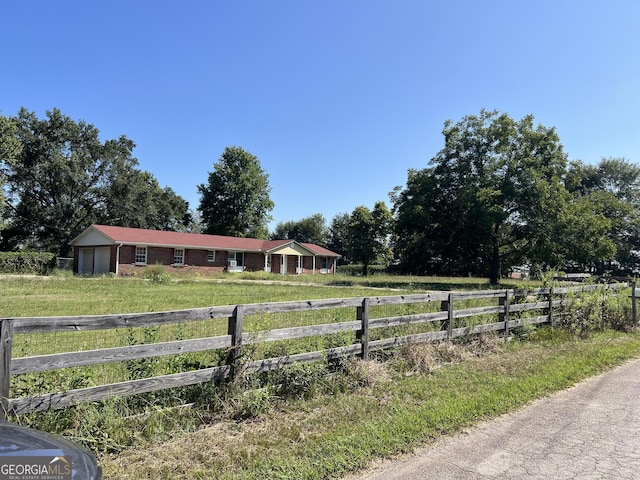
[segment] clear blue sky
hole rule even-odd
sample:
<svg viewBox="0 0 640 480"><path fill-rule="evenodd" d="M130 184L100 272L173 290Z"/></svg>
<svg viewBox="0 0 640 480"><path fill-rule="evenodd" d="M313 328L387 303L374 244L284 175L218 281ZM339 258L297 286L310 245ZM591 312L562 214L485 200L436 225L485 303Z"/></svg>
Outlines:
<svg viewBox="0 0 640 480"><path fill-rule="evenodd" d="M106 1L4 1L0 7L0 31L3 47L0 62L0 115L15 115L22 105L42 118L54 106L75 120L84 120L99 128L103 140L125 135L137 144L134 154L141 166L196 207L199 203L196 185L204 182L226 146L239 145L258 157L271 182L274 224L322 213L329 223L336 214L384 200L395 185L404 185L408 168L423 168L443 146L442 127L447 118L455 121L484 109L505 111L516 119L532 113L538 123L555 127L570 158L596 164L604 157L622 157L640 163L640 0L482 0L294 0Z"/></svg>

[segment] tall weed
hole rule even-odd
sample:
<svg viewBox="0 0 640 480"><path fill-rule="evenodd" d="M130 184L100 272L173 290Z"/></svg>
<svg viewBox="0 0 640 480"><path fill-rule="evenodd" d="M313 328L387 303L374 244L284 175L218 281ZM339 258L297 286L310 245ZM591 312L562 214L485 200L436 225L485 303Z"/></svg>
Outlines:
<svg viewBox="0 0 640 480"><path fill-rule="evenodd" d="M567 295L568 305L563 309L558 325L573 335L582 338L588 337L591 333L608 329L624 331L630 331L634 325L631 310L631 304L626 290L619 291L615 294L605 291L603 287L595 290L577 295L573 294Z"/></svg>

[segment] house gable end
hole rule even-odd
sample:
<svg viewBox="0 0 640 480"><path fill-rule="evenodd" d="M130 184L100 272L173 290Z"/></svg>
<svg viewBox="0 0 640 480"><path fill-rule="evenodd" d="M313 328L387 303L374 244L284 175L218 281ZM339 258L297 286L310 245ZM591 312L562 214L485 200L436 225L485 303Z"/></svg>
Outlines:
<svg viewBox="0 0 640 480"><path fill-rule="evenodd" d="M89 246L108 245L112 245L116 243L113 239L97 229L92 227L90 227L84 231L70 242L72 246L76 247Z"/></svg>
<svg viewBox="0 0 640 480"><path fill-rule="evenodd" d="M295 255L309 256L313 256L314 253L297 242L295 241L291 241L283 245L281 245L271 249L268 252L272 254Z"/></svg>

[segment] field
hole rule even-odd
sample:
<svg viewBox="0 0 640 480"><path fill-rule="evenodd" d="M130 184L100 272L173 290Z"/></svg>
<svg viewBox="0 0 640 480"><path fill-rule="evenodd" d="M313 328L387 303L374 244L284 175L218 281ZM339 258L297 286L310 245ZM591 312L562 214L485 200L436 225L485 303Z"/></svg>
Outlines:
<svg viewBox="0 0 640 480"><path fill-rule="evenodd" d="M407 452L418 445L521 406L535 399L640 355L640 337L636 334L604 330L581 339L557 329L541 328L505 344L490 335L464 344L442 344L400 349L367 362L350 361L340 365L304 365L265 378L248 379L241 385L230 385L226 389L191 391L191 404L179 408L161 396L142 396L130 402L104 402L61 411L22 417L18 421L66 435L98 452L107 479L155 478L337 478L365 467L377 458ZM82 279L61 276L25 278L1 277L0 317L96 314L157 311L229 304L360 296L383 295L433 290L487 289L484 280L401 277L295 277L283 283L257 274L209 279L179 278L161 282L116 278Z"/></svg>
<svg viewBox="0 0 640 480"><path fill-rule="evenodd" d="M455 290L490 289L489 283L486 279L464 278L386 276L361 277L343 276L311 276L285 277L256 273L247 273L203 278L184 278L176 277L166 282L155 282L137 278L115 278L109 277L80 279L64 275L45 277L0 276L0 283L3 293L0 299L0 315L4 317L17 316L87 315L94 314L148 312L240 303L255 303L277 301L349 297L371 295L373 288L380 296L411 292L415 293L436 290ZM505 281L501 288L511 288L523 282Z"/></svg>

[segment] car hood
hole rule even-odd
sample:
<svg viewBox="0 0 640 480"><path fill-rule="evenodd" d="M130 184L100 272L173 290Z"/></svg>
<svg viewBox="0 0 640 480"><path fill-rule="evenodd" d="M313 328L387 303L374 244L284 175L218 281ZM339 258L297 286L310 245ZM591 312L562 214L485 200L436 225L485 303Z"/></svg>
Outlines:
<svg viewBox="0 0 640 480"><path fill-rule="evenodd" d="M51 457L51 462L60 461L71 465L71 480L100 480L103 475L94 455L78 445L66 439L30 428L24 427L8 422L0 421L0 466L8 464L10 458L19 464L21 460L17 457Z"/></svg>

